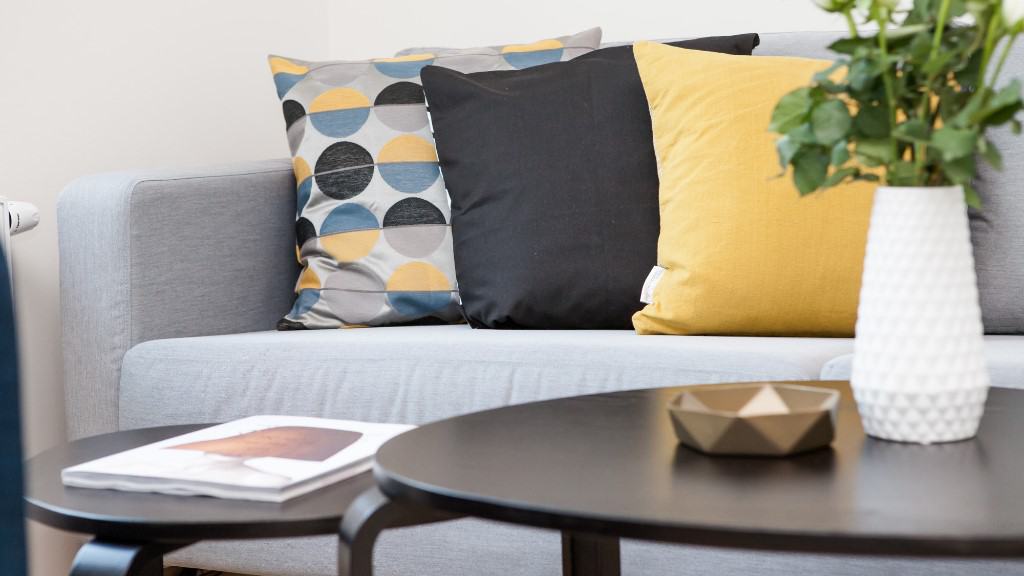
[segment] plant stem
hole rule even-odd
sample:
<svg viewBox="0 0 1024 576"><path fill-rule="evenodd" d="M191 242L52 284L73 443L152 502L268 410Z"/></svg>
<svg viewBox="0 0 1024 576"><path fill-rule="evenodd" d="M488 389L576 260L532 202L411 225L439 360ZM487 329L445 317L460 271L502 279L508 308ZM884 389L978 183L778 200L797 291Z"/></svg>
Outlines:
<svg viewBox="0 0 1024 576"><path fill-rule="evenodd" d="M925 165L927 158L927 144L920 142L914 142L914 149L915 184L919 186L924 186L927 178Z"/></svg>
<svg viewBox="0 0 1024 576"><path fill-rule="evenodd" d="M939 18L935 23L935 31L932 35L932 51L928 56L928 60L933 60L939 53L939 49L942 45L942 34L946 29L946 22L949 18L949 5L952 4L952 0L942 0L942 3L939 7Z"/></svg>
<svg viewBox="0 0 1024 576"><path fill-rule="evenodd" d="M898 161L898 147L896 141L891 132L896 129L896 104L895 93L889 68L889 59L887 29L889 18L889 10L881 7L875 15L879 26L878 40L881 56L883 61L881 72L888 108L890 129L889 140L893 161Z"/></svg>
<svg viewBox="0 0 1024 576"><path fill-rule="evenodd" d="M979 70L977 90L982 90L986 85L986 73L998 39L1001 22L1001 11L997 6L989 22L984 45L982 58Z"/></svg>
<svg viewBox="0 0 1024 576"><path fill-rule="evenodd" d="M949 16L952 0L942 0L939 11L933 36L928 62L933 62L938 56L941 46L942 38ZM935 72L929 73L918 111L919 118L927 122L928 126L931 127L930 109L933 96L932 85L935 80ZM927 158L927 144L918 141L914 146L915 174L918 186L926 184L925 166Z"/></svg>
<svg viewBox="0 0 1024 576"><path fill-rule="evenodd" d="M843 11L843 12L848 28L850 34L852 38L859 38L859 33L854 19L852 13L852 6Z"/></svg>
<svg viewBox="0 0 1024 576"><path fill-rule="evenodd" d="M1001 55L994 73L993 73L990 84L994 89L1010 52L1020 32L1016 31L1010 36L1008 41L1005 43L1003 51Z"/></svg>
<svg viewBox="0 0 1024 576"><path fill-rule="evenodd" d="M937 57L941 44L942 37L949 15L951 4L951 0L942 0L939 12L935 30L933 34L931 49L929 57L929 61L933 60Z"/></svg>

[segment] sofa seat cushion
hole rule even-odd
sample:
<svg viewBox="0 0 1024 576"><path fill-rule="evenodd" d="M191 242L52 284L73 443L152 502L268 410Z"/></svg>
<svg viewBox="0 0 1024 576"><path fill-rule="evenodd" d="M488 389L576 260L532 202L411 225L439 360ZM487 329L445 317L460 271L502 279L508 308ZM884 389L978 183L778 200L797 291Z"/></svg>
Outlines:
<svg viewBox="0 0 1024 576"><path fill-rule="evenodd" d="M985 340L985 352L990 374L990 381L992 386L1012 388L1024 388L1024 336L1008 335L986 335ZM849 353L831 360L822 368L821 379L828 380L849 380L851 376L853 355Z"/></svg>
<svg viewBox="0 0 1024 576"><path fill-rule="evenodd" d="M268 332L148 341L132 348L124 358L119 397L119 418L121 428L227 420L259 413L303 415L415 424L502 405L588 393L700 383L774 379L816 379L827 361L852 351L851 339L664 336L638 336L632 331L518 331L474 330L464 325L447 325L318 331Z"/></svg>

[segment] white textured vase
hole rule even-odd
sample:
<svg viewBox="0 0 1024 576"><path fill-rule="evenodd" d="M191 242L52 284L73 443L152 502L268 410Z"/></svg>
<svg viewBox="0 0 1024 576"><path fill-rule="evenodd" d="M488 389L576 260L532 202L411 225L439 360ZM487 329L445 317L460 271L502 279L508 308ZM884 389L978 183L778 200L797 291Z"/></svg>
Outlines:
<svg viewBox="0 0 1024 576"><path fill-rule="evenodd" d="M989 384L970 232L963 191L960 187L880 187L876 192L869 231L856 330L855 349L851 382L866 434L883 439L926 444L967 439L976 434L983 412Z"/></svg>

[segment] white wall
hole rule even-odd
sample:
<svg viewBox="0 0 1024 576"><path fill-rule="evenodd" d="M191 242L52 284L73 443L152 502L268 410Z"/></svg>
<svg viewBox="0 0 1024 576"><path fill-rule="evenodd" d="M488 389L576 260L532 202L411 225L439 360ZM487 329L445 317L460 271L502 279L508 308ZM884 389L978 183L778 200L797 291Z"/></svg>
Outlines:
<svg viewBox="0 0 1024 576"><path fill-rule="evenodd" d="M287 156L280 113L264 58L269 51L306 59L376 57L415 45L471 46L530 40L575 32L597 24L604 28L606 41L787 30L841 30L842 22L815 9L809 0L570 0L521 0L507 4L461 0L393 0L373 2L334 0L182 0L159 2L130 0L3 0L0 19L0 195L36 203L42 210L42 225L14 241L18 316L21 341L27 451L31 455L64 439L55 204L59 190L71 179L87 173L136 167L201 164ZM34 576L65 575L76 540L34 526L32 534Z"/></svg>
<svg viewBox="0 0 1024 576"><path fill-rule="evenodd" d="M17 307L21 345L27 453L32 454L63 440L65 431L61 367L57 239L55 204L58 193L67 182L82 174L135 167L200 164L288 156L279 107L264 56L270 51L316 58L328 56L327 0L176 0L169 2L126 0L4 0L0 7L0 191L1 195L38 204L43 220L37 229L13 240ZM76 541L51 530L32 527L32 559L34 576L64 575Z"/></svg>
<svg viewBox="0 0 1024 576"><path fill-rule="evenodd" d="M602 26L605 41L618 41L777 31L845 30L844 20L818 10L810 0L518 0L514 2L472 2L465 0L388 0L384 2L332 2L330 16L332 32L330 50L334 58L356 59L389 55L403 48L418 46L441 46L464 47L528 41L573 33L594 26Z"/></svg>

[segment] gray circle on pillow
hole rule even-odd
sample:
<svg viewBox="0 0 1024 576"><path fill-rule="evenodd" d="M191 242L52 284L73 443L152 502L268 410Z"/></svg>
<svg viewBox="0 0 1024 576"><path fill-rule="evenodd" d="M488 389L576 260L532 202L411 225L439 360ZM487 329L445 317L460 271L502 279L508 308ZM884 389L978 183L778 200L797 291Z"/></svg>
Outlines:
<svg viewBox="0 0 1024 576"><path fill-rule="evenodd" d="M385 287L383 281L370 271L360 266L348 266L328 275L321 291L321 301L325 302L334 314L346 324L365 324L371 322L385 311L386 303Z"/></svg>
<svg viewBox="0 0 1024 576"><path fill-rule="evenodd" d="M421 129L427 125L428 121L427 108L422 104L389 104L375 106L373 110L377 118L385 125L395 130L409 132L414 132Z"/></svg>
<svg viewBox="0 0 1024 576"><path fill-rule="evenodd" d="M371 65L369 62L331 62L319 65L307 73L306 77L315 81L325 86L338 87L342 87L350 84L365 74Z"/></svg>

